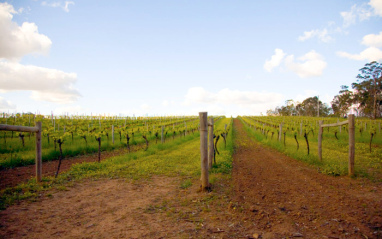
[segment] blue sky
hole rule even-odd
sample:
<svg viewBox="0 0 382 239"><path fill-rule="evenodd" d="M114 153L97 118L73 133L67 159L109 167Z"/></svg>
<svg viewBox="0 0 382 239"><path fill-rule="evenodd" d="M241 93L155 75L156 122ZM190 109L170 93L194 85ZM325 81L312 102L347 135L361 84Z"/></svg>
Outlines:
<svg viewBox="0 0 382 239"><path fill-rule="evenodd" d="M322 101L329 103L338 92L341 85L349 85L356 80L357 71L370 61L382 61L382 0L358 1L341 0L305 1L159 1L51 1L26 0L22 1L0 1L0 112L35 112L60 114L161 115L195 115L202 110L217 115L257 115L282 104L287 100L301 101L308 97L319 95Z"/></svg>

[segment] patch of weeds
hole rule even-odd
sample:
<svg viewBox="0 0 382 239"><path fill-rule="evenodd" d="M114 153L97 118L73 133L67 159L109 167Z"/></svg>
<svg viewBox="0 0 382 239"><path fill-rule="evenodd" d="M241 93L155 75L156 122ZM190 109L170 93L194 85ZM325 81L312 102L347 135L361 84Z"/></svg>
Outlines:
<svg viewBox="0 0 382 239"><path fill-rule="evenodd" d="M57 190L62 191L67 191L69 190L65 187L67 186L61 185L60 185L56 187Z"/></svg>
<svg viewBox="0 0 382 239"><path fill-rule="evenodd" d="M167 210L167 203L164 202L160 205L151 205L151 204L144 209L144 212L150 214L156 213L159 212L163 212Z"/></svg>
<svg viewBox="0 0 382 239"><path fill-rule="evenodd" d="M190 179L186 179L188 180L185 180L181 183L180 188L185 189L186 189L192 186L192 181Z"/></svg>

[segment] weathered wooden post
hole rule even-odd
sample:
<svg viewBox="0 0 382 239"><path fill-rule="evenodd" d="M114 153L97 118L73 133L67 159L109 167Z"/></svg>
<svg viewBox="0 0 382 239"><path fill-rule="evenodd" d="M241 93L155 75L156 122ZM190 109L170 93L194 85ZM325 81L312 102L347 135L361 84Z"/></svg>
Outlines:
<svg viewBox="0 0 382 239"><path fill-rule="evenodd" d="M214 128L214 120L212 117L209 119L208 126L208 133L209 131L208 140L208 168L211 169L212 167L213 160L214 154L214 147L213 140L214 132L213 134Z"/></svg>
<svg viewBox="0 0 382 239"><path fill-rule="evenodd" d="M339 127L339 133L343 132L342 131L342 126L341 125L337 127ZM340 123L339 119L337 119L337 123Z"/></svg>
<svg viewBox="0 0 382 239"><path fill-rule="evenodd" d="M208 152L207 139L208 135L207 122L207 112L201 112L199 113L200 123L200 141L201 161L201 180L202 186L201 190L206 192L209 188L208 169Z"/></svg>
<svg viewBox="0 0 382 239"><path fill-rule="evenodd" d="M349 114L348 116L349 140L349 157L348 168L349 176L353 176L354 174L354 167L355 149L355 121L354 114Z"/></svg>
<svg viewBox="0 0 382 239"><path fill-rule="evenodd" d="M279 139L277 140L281 141L282 137L282 129L283 123L280 123L279 128Z"/></svg>
<svg viewBox="0 0 382 239"><path fill-rule="evenodd" d="M161 131L161 142L163 145L164 141L164 127L162 124Z"/></svg>
<svg viewBox="0 0 382 239"><path fill-rule="evenodd" d="M114 145L114 125L112 125L112 142Z"/></svg>
<svg viewBox="0 0 382 239"><path fill-rule="evenodd" d="M37 131L35 135L36 135L36 162L35 160L36 168L36 180L37 182L41 182L42 176L42 146L41 141L42 123L40 122L36 122L36 125Z"/></svg>
<svg viewBox="0 0 382 239"><path fill-rule="evenodd" d="M322 125L323 121L321 119L319 122L318 142L318 153L319 161L322 161L322 139L323 129Z"/></svg>

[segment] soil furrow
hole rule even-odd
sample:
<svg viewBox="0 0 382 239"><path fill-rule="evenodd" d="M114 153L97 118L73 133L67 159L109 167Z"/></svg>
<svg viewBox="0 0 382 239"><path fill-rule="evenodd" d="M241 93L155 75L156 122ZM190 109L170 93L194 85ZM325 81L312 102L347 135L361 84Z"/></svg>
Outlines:
<svg viewBox="0 0 382 239"><path fill-rule="evenodd" d="M275 151L264 147L250 138L239 120L235 120L234 125L237 131L233 170L233 179L235 200L241 205L253 212L251 219L255 221L256 229L264 233L269 233L276 238L287 236L299 235L309 238L329 237L348 238L361 238L365 236L369 238L376 238L381 237L382 209L381 186L362 180L357 180L344 177L334 177L321 174L315 169Z"/></svg>

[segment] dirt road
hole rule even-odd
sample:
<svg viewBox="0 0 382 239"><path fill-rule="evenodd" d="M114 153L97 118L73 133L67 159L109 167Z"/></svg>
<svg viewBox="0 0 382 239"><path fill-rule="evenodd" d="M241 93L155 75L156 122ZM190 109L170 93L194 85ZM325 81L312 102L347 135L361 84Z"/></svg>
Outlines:
<svg viewBox="0 0 382 239"><path fill-rule="evenodd" d="M273 150L268 149L250 139L244 131L243 125L236 119L234 123L237 131L237 146L234 158L233 173L234 197L238 203L251 211L250 220L254 222L254 229L273 238L279 238L289 236L301 236L308 238L382 238L382 189L381 184L375 184L359 179L355 180L347 177L334 177L321 174L315 169L295 160L285 156Z"/></svg>
<svg viewBox="0 0 382 239"><path fill-rule="evenodd" d="M180 188L181 177L152 177L152 179L132 182L122 179L103 179L96 181L84 181L62 191L50 193L36 202L24 201L0 212L0 238L180 238L382 238L382 185L362 179L351 179L347 177L333 177L321 174L313 168L254 142L246 133L240 121L234 119L235 149L232 177L217 180L212 184L213 191L209 193L198 193L200 183L198 179L193 179L193 185L185 190Z"/></svg>

